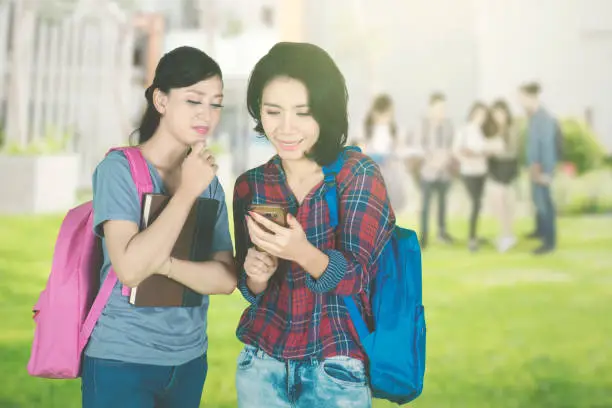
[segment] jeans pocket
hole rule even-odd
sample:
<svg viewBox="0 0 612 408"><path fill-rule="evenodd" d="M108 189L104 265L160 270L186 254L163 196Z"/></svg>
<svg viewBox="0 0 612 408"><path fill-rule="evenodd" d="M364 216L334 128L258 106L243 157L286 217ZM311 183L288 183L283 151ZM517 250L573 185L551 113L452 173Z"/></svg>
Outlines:
<svg viewBox="0 0 612 408"><path fill-rule="evenodd" d="M237 364L237 368L240 370L245 370L249 368L253 365L255 358L255 353L256 349L254 347L246 345L240 353L238 357Z"/></svg>
<svg viewBox="0 0 612 408"><path fill-rule="evenodd" d="M363 362L353 358L341 356L336 356L324 360L320 366L321 373L323 374L324 378L342 386L353 387L361 387L367 385L367 376L365 370L365 366Z"/></svg>

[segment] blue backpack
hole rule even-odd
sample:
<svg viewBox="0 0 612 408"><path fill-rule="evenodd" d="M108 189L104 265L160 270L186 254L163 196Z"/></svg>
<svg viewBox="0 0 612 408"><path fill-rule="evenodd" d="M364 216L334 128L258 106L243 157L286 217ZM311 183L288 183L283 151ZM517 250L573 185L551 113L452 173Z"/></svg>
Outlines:
<svg viewBox="0 0 612 408"><path fill-rule="evenodd" d="M379 268L371 290L371 300L374 322L373 331L368 328L359 311L353 298L347 295L344 300L365 352L368 358L368 366L372 395L376 398L385 399L398 404L404 404L415 399L422 393L425 369L426 328L422 295L422 274L421 253L417 236L414 231L395 226L391 239L387 243L377 261ZM338 224L338 194L336 186L336 176L341 169L345 160L344 153L331 165L323 168L325 181L328 187L325 198L330 212L331 225L335 228ZM353 146L344 151L351 150L361 151Z"/></svg>

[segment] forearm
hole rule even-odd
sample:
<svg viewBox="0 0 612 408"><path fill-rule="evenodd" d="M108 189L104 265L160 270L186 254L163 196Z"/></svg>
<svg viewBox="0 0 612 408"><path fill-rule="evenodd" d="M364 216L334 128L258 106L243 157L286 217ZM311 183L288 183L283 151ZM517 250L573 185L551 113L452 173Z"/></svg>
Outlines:
<svg viewBox="0 0 612 408"><path fill-rule="evenodd" d="M367 278L365 270L359 261L349 254L348 256L343 252L336 250L331 250L324 252L314 247L304 251L303 259L298 262L303 269L308 273L307 286L313 291L319 293L333 293L339 295L349 295L360 293L366 285Z"/></svg>
<svg viewBox="0 0 612 408"><path fill-rule="evenodd" d="M329 261L329 256L308 242L303 251L300 251L301 257L295 261L314 279L319 279L328 267Z"/></svg>
<svg viewBox="0 0 612 408"><path fill-rule="evenodd" d="M208 295L217 294L231 294L236 287L236 278L232 266L224 262L215 260L202 262L196 262L172 259L169 273L169 277L177 281L199 293Z"/></svg>
<svg viewBox="0 0 612 408"><path fill-rule="evenodd" d="M177 192L171 199L157 219L147 228L133 237L126 246L125 253L120 264L115 268L121 270L124 283L129 286L137 286L140 282L159 270L169 257L193 204L194 200Z"/></svg>

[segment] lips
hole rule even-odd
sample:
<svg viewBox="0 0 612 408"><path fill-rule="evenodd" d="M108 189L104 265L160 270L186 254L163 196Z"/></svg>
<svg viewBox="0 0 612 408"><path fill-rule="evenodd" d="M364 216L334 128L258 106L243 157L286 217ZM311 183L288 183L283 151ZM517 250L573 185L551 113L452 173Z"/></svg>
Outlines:
<svg viewBox="0 0 612 408"><path fill-rule="evenodd" d="M205 135L208 133L209 129L209 127L205 126L196 126L192 128L201 135Z"/></svg>
<svg viewBox="0 0 612 408"><path fill-rule="evenodd" d="M282 141L278 140L278 143L283 150L296 150L299 146L303 140L304 139L301 139L297 141Z"/></svg>

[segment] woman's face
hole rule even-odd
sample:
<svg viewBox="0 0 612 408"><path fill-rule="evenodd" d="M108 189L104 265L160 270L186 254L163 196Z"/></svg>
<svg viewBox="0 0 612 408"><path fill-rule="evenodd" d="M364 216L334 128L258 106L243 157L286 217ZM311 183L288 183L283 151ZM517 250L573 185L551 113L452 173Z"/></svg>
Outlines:
<svg viewBox="0 0 612 408"><path fill-rule="evenodd" d="M312 148L319 138L320 129L318 123L312 116L310 111L308 90L303 83L295 79L287 77L277 77L270 81L263 90L260 115L262 124L265 134L275 148L281 159L286 160L298 160L303 158Z"/></svg>
<svg viewBox="0 0 612 408"><path fill-rule="evenodd" d="M205 141L215 130L220 120L223 98L223 83L217 75L188 87L171 89L169 93L165 94L157 90L155 98L156 106L162 117L160 124L184 145L192 145L198 142Z"/></svg>
<svg viewBox="0 0 612 408"><path fill-rule="evenodd" d="M495 108L492 113L493 117L495 121L498 125L503 126L507 124L507 116L504 110L499 108Z"/></svg>
<svg viewBox="0 0 612 408"><path fill-rule="evenodd" d="M391 107L387 110L373 113L373 119L374 123L379 124L385 125L391 123L393 119L393 108Z"/></svg>
<svg viewBox="0 0 612 408"><path fill-rule="evenodd" d="M478 109L475 109L472 115L472 122L480 126L485 122L486 117L486 113L485 109L481 108L476 108Z"/></svg>

